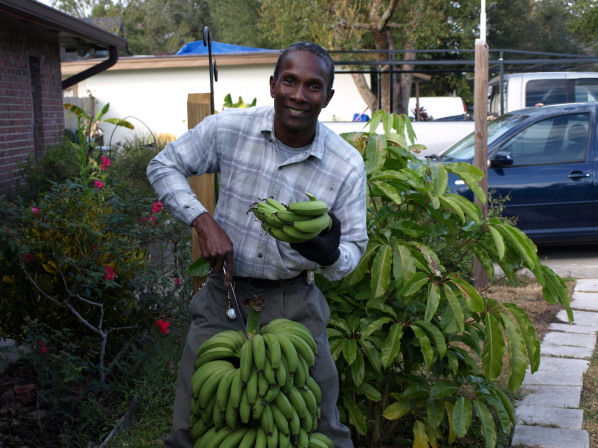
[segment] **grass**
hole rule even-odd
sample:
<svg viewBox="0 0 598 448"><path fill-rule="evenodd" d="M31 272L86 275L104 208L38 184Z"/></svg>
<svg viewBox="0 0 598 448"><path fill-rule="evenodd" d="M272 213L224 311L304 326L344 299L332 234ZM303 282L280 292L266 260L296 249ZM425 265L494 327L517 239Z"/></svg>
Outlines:
<svg viewBox="0 0 598 448"><path fill-rule="evenodd" d="M584 429L589 432L590 442L590 446L594 447L598 446L598 396L595 394L598 389L598 351L595 350L590 361L590 365L584 376L580 407L584 412L583 430Z"/></svg>

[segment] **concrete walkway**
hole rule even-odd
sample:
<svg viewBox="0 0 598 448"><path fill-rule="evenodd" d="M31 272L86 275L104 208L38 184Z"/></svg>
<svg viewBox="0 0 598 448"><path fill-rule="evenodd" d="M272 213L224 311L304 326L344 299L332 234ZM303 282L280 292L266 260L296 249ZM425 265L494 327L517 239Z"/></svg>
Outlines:
<svg viewBox="0 0 598 448"><path fill-rule="evenodd" d="M579 409L583 384L583 376L589 365L596 343L596 333L598 329L598 279L577 279L571 305L574 312L575 323L569 326L565 311L561 311L556 315L559 322L551 324L541 343L541 360L539 370L532 375L528 370L523 383L522 390L523 398L515 403L517 421L512 442L512 447L557 448L590 448L589 435L583 428L583 411Z"/></svg>

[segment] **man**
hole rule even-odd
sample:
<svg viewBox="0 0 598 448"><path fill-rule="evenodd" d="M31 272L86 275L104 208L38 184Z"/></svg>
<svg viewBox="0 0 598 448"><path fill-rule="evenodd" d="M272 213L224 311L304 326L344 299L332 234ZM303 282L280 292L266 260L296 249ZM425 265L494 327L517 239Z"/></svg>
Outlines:
<svg viewBox="0 0 598 448"><path fill-rule="evenodd" d="M334 362L330 354L326 332L330 311L324 298L312 281L313 271L319 270L329 280L340 280L356 267L367 245L366 218L365 173L362 157L354 148L317 121L321 109L327 106L333 95L334 64L326 51L313 43L299 42L282 51L269 83L274 107L231 109L211 116L169 145L149 163L148 176L160 199L173 214L196 229L202 256L211 263L212 273L189 305L192 319L180 365L173 420L173 429L166 442L167 447L192 447L189 428L191 396L190 386L196 349L209 337L225 329L242 330L241 319L227 320L228 295L232 283L239 301L259 297L266 301L261 317L262 325L279 316L300 322L310 329L316 340L318 351L316 365L309 371L322 388L321 419L318 430L332 438L336 448L352 447L349 430L340 423L336 404L338 396L338 377ZM284 203L307 200L306 191L328 203L334 224L332 229L307 242L289 245L272 238L261 229L260 223L249 210L251 204L266 197L273 197ZM199 202L187 182L187 176L220 172L220 190L213 218ZM246 309L242 304L241 316L245 321Z"/></svg>

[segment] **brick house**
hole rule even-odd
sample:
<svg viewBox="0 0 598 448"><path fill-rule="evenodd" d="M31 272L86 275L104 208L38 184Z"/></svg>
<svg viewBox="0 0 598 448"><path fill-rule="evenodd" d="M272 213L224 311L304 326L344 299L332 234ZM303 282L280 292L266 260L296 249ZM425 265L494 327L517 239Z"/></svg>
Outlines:
<svg viewBox="0 0 598 448"><path fill-rule="evenodd" d="M62 139L64 130L63 90L114 65L118 59L118 50L126 47L126 40L34 0L0 0L0 196L14 192L19 171L19 164L31 156L39 158L45 147ZM61 52L76 52L83 56L90 50L107 51L109 56L106 60L99 59L90 67L63 80L61 72Z"/></svg>

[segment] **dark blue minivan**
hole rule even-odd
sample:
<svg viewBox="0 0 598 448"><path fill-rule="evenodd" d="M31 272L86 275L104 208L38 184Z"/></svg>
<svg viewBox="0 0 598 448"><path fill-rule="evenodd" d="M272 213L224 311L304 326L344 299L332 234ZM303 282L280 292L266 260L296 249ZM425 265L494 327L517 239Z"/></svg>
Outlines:
<svg viewBox="0 0 598 448"><path fill-rule="evenodd" d="M597 145L596 139L598 102L535 107L512 112L488 123L488 180L489 190L494 197L506 198L504 215L516 218L516 225L537 243L598 242L596 169ZM442 162L474 162L474 134L470 134L437 157ZM472 198L472 192L458 179L451 176L449 187L451 191Z"/></svg>

